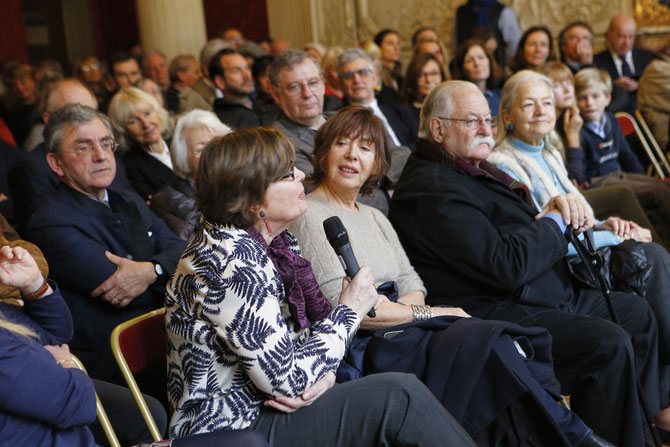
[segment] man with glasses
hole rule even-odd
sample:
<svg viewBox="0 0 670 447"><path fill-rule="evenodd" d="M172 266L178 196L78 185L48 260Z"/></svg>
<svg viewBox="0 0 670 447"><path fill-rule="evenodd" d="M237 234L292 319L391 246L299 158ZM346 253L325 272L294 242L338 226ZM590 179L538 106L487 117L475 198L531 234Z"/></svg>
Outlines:
<svg viewBox="0 0 670 447"><path fill-rule="evenodd" d="M50 277L57 281L72 312L75 328L71 349L84 363L90 375L95 378L120 383L121 379L110 349L109 337L113 328L122 322L162 306L165 282L174 269L185 244L158 219L136 193L110 188L116 172L114 152L117 148L108 118L91 107L76 104L68 104L51 115L45 131L45 142L48 164L61 181L55 191L42 203L28 223L27 237L41 248L51 268Z"/></svg>
<svg viewBox="0 0 670 447"><path fill-rule="evenodd" d="M411 115L408 108L402 106L386 104L379 104L375 95L375 89L378 79L378 75L374 69L374 61L367 53L360 49L352 48L344 51L338 58L338 73L340 84L346 98L345 105L358 105L371 109L384 124L391 140L397 146L404 146L412 148L416 135L412 135L410 129Z"/></svg>
<svg viewBox="0 0 670 447"><path fill-rule="evenodd" d="M474 317L503 320L525 326L544 327L552 335L556 375L560 382L562 394L571 395L571 407L598 435L620 446L644 445L636 384L637 375L653 414L659 410L658 328L648 303L636 295L613 291L612 297L622 325L612 324L605 301L599 291L585 287L570 275L565 257L568 245L564 232L569 225L582 231L594 225L582 196L565 194L554 197L543 210L537 210L527 188L486 161L494 145L491 114L486 99L474 84L462 81L448 81L435 88L424 101L416 149L408 161L394 194L389 215L409 258L428 289L426 304L460 307ZM584 443L578 445L610 445Z"/></svg>
<svg viewBox="0 0 670 447"><path fill-rule="evenodd" d="M33 213L40 202L54 190L59 182L58 178L47 164L46 149L43 142L43 130L53 113L69 103L77 103L97 109L98 104L94 94L80 81L73 78L66 78L54 82L46 86L40 98L38 108L42 121L34 132L40 136L37 146L18 161L15 168L10 174L11 178L10 186L15 202L16 215L20 230L24 230L28 219ZM119 189L131 189L124 166L119 155L115 154L117 168L112 187Z"/></svg>

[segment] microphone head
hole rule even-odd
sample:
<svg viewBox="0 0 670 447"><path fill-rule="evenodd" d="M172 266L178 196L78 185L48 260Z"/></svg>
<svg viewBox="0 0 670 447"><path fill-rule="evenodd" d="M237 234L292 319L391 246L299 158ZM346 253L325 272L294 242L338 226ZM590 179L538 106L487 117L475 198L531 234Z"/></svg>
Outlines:
<svg viewBox="0 0 670 447"><path fill-rule="evenodd" d="M349 240L347 232L343 224L338 216L332 216L323 221L323 225L327 238L329 242L333 248L339 248L349 243Z"/></svg>

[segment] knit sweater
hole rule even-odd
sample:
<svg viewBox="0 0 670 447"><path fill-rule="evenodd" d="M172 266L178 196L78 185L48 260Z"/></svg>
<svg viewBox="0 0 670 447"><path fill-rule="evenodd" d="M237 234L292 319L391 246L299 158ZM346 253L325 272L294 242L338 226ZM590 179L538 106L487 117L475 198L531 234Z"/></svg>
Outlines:
<svg viewBox="0 0 670 447"><path fill-rule="evenodd" d="M426 290L420 278L411 265L389 220L378 210L357 202L357 211L350 211L328 201L319 195L312 192L306 196L307 211L291 225L291 231L298 239L303 257L311 262L314 273L323 293L333 306L337 305L342 286L343 268L327 240L322 224L325 219L334 215L339 216L347 231L353 251L360 266L370 267L375 283L380 284L386 281L396 281L400 296L412 291L419 290L425 294Z"/></svg>
<svg viewBox="0 0 670 447"><path fill-rule="evenodd" d="M566 193L581 194L569 179L567 171L558 150L548 145L533 146L515 138L507 137L495 147L488 159L491 163L528 187L538 209L543 209L553 196ZM593 236L597 247L612 245L617 245L620 241L611 231L596 231ZM570 245L568 254L576 254L574 248Z"/></svg>

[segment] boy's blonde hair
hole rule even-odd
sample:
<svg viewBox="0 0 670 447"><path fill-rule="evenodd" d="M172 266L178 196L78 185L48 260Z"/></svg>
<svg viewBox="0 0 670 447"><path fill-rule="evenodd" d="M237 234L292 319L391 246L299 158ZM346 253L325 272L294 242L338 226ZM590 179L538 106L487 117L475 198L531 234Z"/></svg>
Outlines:
<svg viewBox="0 0 670 447"><path fill-rule="evenodd" d="M582 91L588 88L597 87L601 87L606 95L611 95L612 91L612 81L610 75L604 70L596 68L586 68L579 71L575 76L575 92L577 95Z"/></svg>

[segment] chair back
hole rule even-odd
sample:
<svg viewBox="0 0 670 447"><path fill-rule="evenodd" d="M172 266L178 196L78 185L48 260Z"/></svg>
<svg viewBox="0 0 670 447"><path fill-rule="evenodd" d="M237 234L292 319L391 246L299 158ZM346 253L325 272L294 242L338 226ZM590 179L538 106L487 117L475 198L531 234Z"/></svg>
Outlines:
<svg viewBox="0 0 670 447"><path fill-rule="evenodd" d="M165 368L167 340L165 326L165 309L161 308L130 320L119 325L112 331L111 338L112 350L124 378L155 441L159 441L163 439L143 397L138 386L134 375L155 367Z"/></svg>
<svg viewBox="0 0 670 447"><path fill-rule="evenodd" d="M618 121L624 136L635 135L643 148L655 172L659 178L663 179L668 175L670 175L670 169L668 169L667 175L663 170L656 156L652 150L643 133L639 127L633 116L625 112L617 112L615 115Z"/></svg>
<svg viewBox="0 0 670 447"><path fill-rule="evenodd" d="M113 428L98 396L96 392L96 411L99 422L111 447L121 447L115 432ZM76 356L72 355L72 360L79 369L86 373L87 373L86 369L81 362Z"/></svg>

